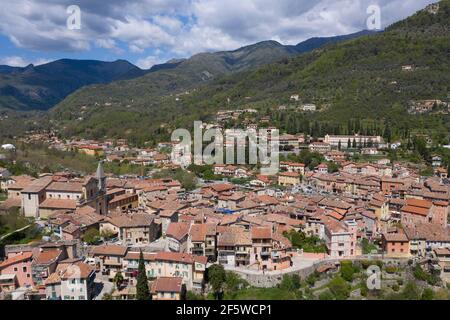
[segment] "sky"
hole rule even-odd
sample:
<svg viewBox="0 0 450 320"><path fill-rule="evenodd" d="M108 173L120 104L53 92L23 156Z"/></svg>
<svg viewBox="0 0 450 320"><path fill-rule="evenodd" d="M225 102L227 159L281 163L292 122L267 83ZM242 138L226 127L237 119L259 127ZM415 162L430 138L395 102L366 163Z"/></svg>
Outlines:
<svg viewBox="0 0 450 320"><path fill-rule="evenodd" d="M381 29L412 14L437 0L77 0L0 0L0 65L25 66L31 63L37 65L63 58L111 61L125 59L145 69L174 58L187 58L197 53L236 49L243 46L266 40L274 40L284 44L296 44L311 37L350 34L367 28L367 21L375 12L368 9L378 6Z"/></svg>

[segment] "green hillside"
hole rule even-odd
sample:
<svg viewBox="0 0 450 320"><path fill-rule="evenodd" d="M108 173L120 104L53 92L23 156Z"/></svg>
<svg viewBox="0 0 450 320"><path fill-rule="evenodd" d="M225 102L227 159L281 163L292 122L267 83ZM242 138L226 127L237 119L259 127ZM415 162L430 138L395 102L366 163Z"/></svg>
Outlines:
<svg viewBox="0 0 450 320"><path fill-rule="evenodd" d="M223 67L212 63L214 80L203 85L189 86L194 77L207 76L198 64L182 66L192 71L181 77L170 70L164 70L158 74L158 82L153 82L156 72L134 80L114 83L107 86L92 86L72 94L52 111L52 117L64 125L66 134L95 137L99 138L104 136L127 137L136 142L168 137L173 128L190 126L195 119L208 120L218 109L253 107L260 109L260 116L269 115L273 124L289 132L307 132L315 135L332 132L339 133L355 131L384 134L388 133L394 137L406 137L411 130L429 131L445 140L449 123L447 114L415 116L407 114L407 108L412 100L435 99L447 100L449 95L450 71L450 0L440 1L439 11L424 10L409 18L393 25L384 32L330 45L299 56L263 66L256 70L234 73L216 78L215 73ZM300 95L301 103L316 103L321 111L310 115L292 110L277 112L277 106L281 104L296 107L288 98L293 94ZM171 94L175 88L190 88L189 93L178 96ZM414 71L401 71L404 65L414 65ZM79 108L86 104L85 110Z"/></svg>
<svg viewBox="0 0 450 320"><path fill-rule="evenodd" d="M6 66L0 66L0 110L47 110L52 107L74 91L86 85L97 83L106 83L121 79L129 79L134 77L143 75L145 72L128 62L123 60L119 60L114 62L106 62L91 60L79 60L64 59L37 66L30 65L23 68L14 68Z"/></svg>

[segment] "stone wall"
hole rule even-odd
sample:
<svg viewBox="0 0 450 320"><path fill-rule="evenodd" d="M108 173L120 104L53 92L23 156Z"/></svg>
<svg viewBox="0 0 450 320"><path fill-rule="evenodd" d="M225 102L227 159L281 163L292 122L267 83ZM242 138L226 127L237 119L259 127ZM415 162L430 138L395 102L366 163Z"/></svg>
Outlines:
<svg viewBox="0 0 450 320"><path fill-rule="evenodd" d="M330 260L326 259L315 262L312 266L307 267L297 270L290 271L288 270L284 271L264 273L247 272L234 270L233 271L247 281L250 285L255 287L266 288L273 287L280 283L284 275L290 275L297 274L303 280L313 273L319 267L326 264L339 264L340 260ZM353 262L365 260L382 260L384 264L392 264L400 266L406 266L408 263L408 259L381 259L381 257L377 257L361 257L353 259L347 259Z"/></svg>

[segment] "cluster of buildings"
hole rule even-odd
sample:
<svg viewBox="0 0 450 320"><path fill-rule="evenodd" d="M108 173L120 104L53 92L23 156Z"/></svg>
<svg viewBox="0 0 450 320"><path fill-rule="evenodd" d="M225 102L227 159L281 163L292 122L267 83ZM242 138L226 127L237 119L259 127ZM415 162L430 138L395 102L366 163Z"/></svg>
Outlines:
<svg viewBox="0 0 450 320"><path fill-rule="evenodd" d="M226 182L204 182L195 190L187 192L177 180L105 176L101 161L94 175L81 176L68 172L44 174L37 178L26 176L11 176L7 170L0 169L2 191L7 194L7 199L0 203L0 214L6 214L14 208L26 217L35 219L46 232L45 239L26 245L6 246L0 265L0 295L11 294L13 298L38 299L86 300L99 297L99 283L112 283L120 272L122 282L111 289L114 299L134 299L139 258L142 252L152 298L161 300L182 299L187 290L202 292L205 288L205 270L212 264L222 264L227 270L260 273L285 270L295 267L303 256L303 251L290 241L289 232L301 232L308 237L315 237L324 251L324 257L331 260L350 259L363 255L362 240L378 245L378 252L387 258L404 259L432 259L444 280L450 278L450 240L448 222L450 186L446 173L434 158L436 169L441 169L435 177L421 177L414 168L382 159L374 163L347 162L347 153L336 149L357 143L366 147L368 154L386 146L379 136L326 136L319 142L310 143L308 148L323 155L328 162L337 164L337 170L329 171L327 162L311 169L298 162L281 162L279 174L272 176L257 175L244 166L218 165L213 167L214 174L232 178L248 178L250 182L244 186ZM85 143L71 143L71 150L106 157L106 161L122 161L115 158L131 150L123 140L88 149ZM139 161L153 161L160 151L171 148L172 152L183 152L170 143L161 143L156 150L135 150ZM282 145L298 148L309 140L303 135L282 135ZM86 236L96 234L94 242ZM165 160L170 165L170 157Z"/></svg>

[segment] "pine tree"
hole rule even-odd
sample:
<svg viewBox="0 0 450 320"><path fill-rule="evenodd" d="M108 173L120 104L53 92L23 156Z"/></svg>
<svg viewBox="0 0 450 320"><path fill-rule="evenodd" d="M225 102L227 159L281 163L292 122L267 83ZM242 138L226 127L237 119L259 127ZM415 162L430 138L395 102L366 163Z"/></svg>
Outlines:
<svg viewBox="0 0 450 320"><path fill-rule="evenodd" d="M338 145L338 149L340 152L341 148L341 142L339 139Z"/></svg>
<svg viewBox="0 0 450 320"><path fill-rule="evenodd" d="M141 250L140 254L137 279L136 294L136 299L139 300L150 300L150 294L148 284L148 279L146 273L143 254Z"/></svg>
<svg viewBox="0 0 450 320"><path fill-rule="evenodd" d="M351 142L350 137L347 142L347 149L351 149Z"/></svg>

